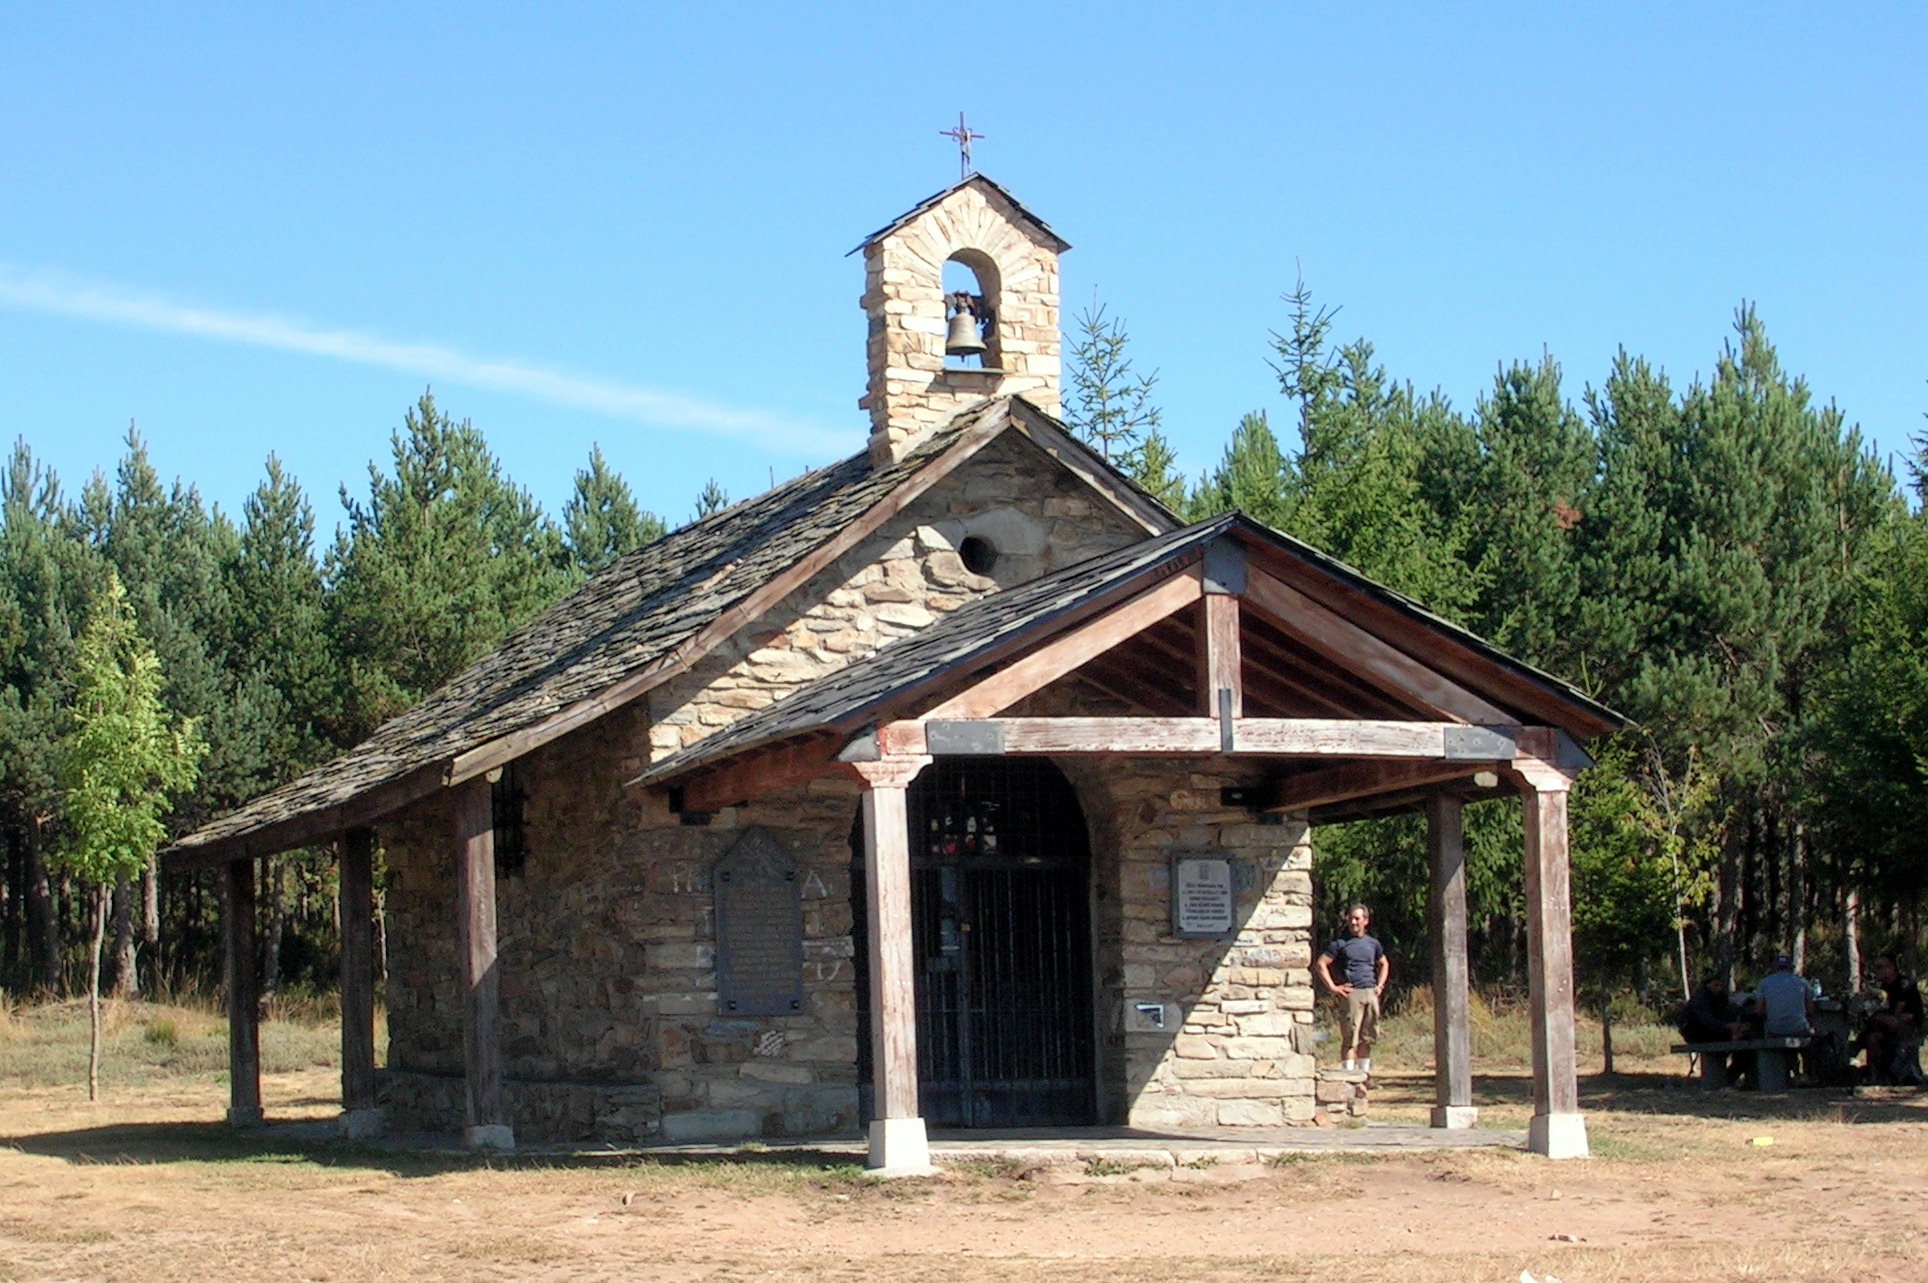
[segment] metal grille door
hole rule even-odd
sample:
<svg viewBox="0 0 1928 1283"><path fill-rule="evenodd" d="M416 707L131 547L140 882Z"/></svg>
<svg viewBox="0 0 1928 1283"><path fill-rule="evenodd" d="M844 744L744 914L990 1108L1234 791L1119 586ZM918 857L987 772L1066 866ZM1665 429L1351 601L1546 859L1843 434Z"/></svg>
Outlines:
<svg viewBox="0 0 1928 1283"><path fill-rule="evenodd" d="M1095 1121L1096 1105L1089 908L1089 847L1082 815L1067 781L1048 761L951 759L933 764L912 786L910 797L914 951L916 960L920 1111L932 1125L978 1127L1077 1125ZM860 1037L869 1034L861 877L853 880L853 898L858 899ZM863 1081L869 1082L868 1046L864 1047Z"/></svg>

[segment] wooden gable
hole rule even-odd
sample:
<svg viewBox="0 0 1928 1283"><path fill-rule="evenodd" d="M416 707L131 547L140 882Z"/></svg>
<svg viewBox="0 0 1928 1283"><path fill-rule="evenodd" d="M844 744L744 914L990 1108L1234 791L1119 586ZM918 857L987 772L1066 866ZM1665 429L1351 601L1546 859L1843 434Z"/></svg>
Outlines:
<svg viewBox="0 0 1928 1283"><path fill-rule="evenodd" d="M1106 559L1116 566L1081 568L1082 585L1038 584L974 604L924 635L856 667L818 699L771 711L654 768L636 782L675 788L686 812L709 812L775 788L877 758L959 755L1178 755L1251 757L1270 762L1270 782L1248 801L1261 810L1410 805L1431 791L1490 791L1518 757L1572 766L1585 761L1577 743L1620 725L1613 713L1387 592L1243 518L1228 516Z"/></svg>

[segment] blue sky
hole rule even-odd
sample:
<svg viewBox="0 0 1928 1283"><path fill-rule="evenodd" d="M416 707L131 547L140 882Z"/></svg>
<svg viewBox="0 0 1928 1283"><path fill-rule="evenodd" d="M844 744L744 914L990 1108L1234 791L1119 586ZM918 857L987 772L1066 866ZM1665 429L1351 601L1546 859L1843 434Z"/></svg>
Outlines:
<svg viewBox="0 0 1928 1283"><path fill-rule="evenodd" d="M1755 300L1784 359L1886 451L1904 451L1928 404L1928 11L1919 5L1322 6L1017 5L91 5L17 2L0 9L0 433L26 439L71 488L115 459L132 418L160 466L234 512L273 450L310 490L325 528L424 386L484 431L511 473L554 511L595 442L650 507L679 522L710 476L737 498L860 445L863 350L858 239L956 177L956 154L938 132L968 112L980 164L1075 245L1062 263L1068 316L1096 295L1128 324L1139 363L1156 369L1168 430L1190 472L1212 464L1241 412L1282 406L1264 358L1296 269L1339 314L1340 337L1368 336L1391 372L1471 406L1502 362L1554 354L1575 397L1625 345L1684 382L1711 367L1741 299Z"/></svg>

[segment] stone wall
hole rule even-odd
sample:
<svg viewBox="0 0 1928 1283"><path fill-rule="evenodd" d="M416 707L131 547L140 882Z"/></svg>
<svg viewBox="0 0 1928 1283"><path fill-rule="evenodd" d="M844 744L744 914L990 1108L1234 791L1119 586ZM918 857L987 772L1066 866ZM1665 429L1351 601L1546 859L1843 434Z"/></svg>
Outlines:
<svg viewBox="0 0 1928 1283"><path fill-rule="evenodd" d="M989 396L1022 395L1049 414L1058 414L1060 395L1059 285L1055 245L997 194L980 185L965 185L896 230L865 245L866 286L861 302L868 318L868 391L858 404L870 413L872 459L898 458L922 435L951 421L961 410ZM948 325L941 269L954 258L972 269L995 312L983 369L946 369L944 350Z"/></svg>
<svg viewBox="0 0 1928 1283"><path fill-rule="evenodd" d="M1144 538L1144 532L1017 433L1007 431L774 610L717 648L692 669L648 694L651 757L662 758L913 631L971 599L1042 576ZM955 551L971 535L990 542L997 555L988 575L972 574Z"/></svg>
<svg viewBox="0 0 1928 1283"><path fill-rule="evenodd" d="M856 1025L849 894L849 838L857 807L856 785L835 779L787 790L717 816L708 827L686 827L661 796L623 787L649 763L915 630L968 600L1130 543L1143 533L1014 432L994 441L772 613L750 625L687 673L632 705L521 759L517 782L527 794L528 858L520 873L497 880L503 1066L534 1126L558 1126L582 1113L582 1089L544 1097L541 1084L648 1085L661 1099L654 1125L628 1104L622 1127L670 1137L813 1134L848 1129L856 1124ZM425 1120L452 1098L450 1128L460 1123L460 1098L437 1095L432 1079L461 1073L462 1048L453 911L452 815L439 795L413 806L381 826L388 876L390 1066L411 1077L395 1100ZM725 1020L717 1011L710 873L716 861L751 824L770 828L796 860L804 879L806 1010L798 1016ZM1000 554L988 577L965 570L955 548L972 533L989 539Z"/></svg>
<svg viewBox="0 0 1928 1283"><path fill-rule="evenodd" d="M1313 992L1311 972L1311 852L1305 823L1262 824L1249 812L1219 807L1219 788L1254 782L1249 775L1204 762L1086 762L1067 764L1092 817L1097 850L1116 854L1098 863L1096 892L1101 1026L1108 1096L1116 1102L1114 1120L1142 1127L1299 1125L1314 1119ZM1173 852L1220 852L1235 860L1239 929L1230 939L1185 939L1172 934L1170 864ZM1164 1026L1139 1010L1140 1003L1160 1008Z"/></svg>

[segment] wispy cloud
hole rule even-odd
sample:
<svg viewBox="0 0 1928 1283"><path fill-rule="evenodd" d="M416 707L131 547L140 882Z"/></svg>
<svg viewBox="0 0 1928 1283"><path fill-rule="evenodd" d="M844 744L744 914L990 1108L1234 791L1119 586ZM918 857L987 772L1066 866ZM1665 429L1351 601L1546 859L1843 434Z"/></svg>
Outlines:
<svg viewBox="0 0 1928 1283"><path fill-rule="evenodd" d="M440 344L399 342L352 330L325 328L294 319L194 305L113 285L0 265L0 303L17 308L168 333L188 335L331 358L399 371L426 379L520 394L534 399L660 427L707 433L745 441L788 456L819 457L853 449L853 435L771 414L629 384L579 376L514 361L480 358Z"/></svg>

